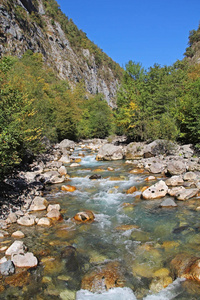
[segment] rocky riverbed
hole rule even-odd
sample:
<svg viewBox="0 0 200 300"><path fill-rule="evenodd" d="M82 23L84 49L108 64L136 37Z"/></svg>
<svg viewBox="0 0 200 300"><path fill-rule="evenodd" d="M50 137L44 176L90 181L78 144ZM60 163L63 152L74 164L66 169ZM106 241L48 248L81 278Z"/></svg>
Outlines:
<svg viewBox="0 0 200 300"><path fill-rule="evenodd" d="M142 201L153 209L175 209L181 203L182 210L189 205L192 210L198 212L200 208L199 198L200 182L200 169L199 158L194 152L192 145L181 146L160 140L148 144L144 143L131 143L127 145L117 139L110 143L106 140L95 139L76 144L72 141L65 140L53 147L51 153L36 161L31 164L28 171L22 171L18 173L17 177L6 179L4 185L9 187L2 198L1 216L0 227L1 248L0 271L2 278L1 292L13 283L17 286L25 286L30 275L29 269L36 270L41 263L50 265L56 259L50 256L47 250L42 253L34 249L27 249L26 245L22 240L30 228L47 228L51 229L66 220L62 205L54 200L53 203L46 197L53 186L59 187L62 192L68 194L79 193L78 185L73 184L73 175L81 166L81 162L84 157L84 150L89 151L96 156L96 162L100 164L99 168L93 169L91 176L86 177L92 183L102 179L106 186L106 178L103 174L107 172L113 174L109 181L117 182L116 185L111 185L106 195L117 193L117 184L125 175L120 175L119 167L108 165L106 170L102 168L100 162L123 161L123 167L130 178L134 176L142 176L144 183L139 191L136 185L130 185L131 180L125 181L126 190L121 194L121 198L126 197L129 201L122 203L120 207L126 212L129 220L126 224L119 223L115 230L124 234L131 234L131 239L140 243L134 252L139 258L133 263L132 272L135 277L149 278L148 288L155 294L172 283L175 278L186 278L199 283L200 279L199 257L196 252L172 254L171 249L176 249L181 245L179 241L172 241L153 242L148 232L142 231L138 225L130 224L131 214L138 202ZM111 260L112 254L110 258L100 259L104 264L81 275L82 279L81 288L94 292L99 292L103 293L111 288L121 288L130 287L134 290L132 285L126 283L125 271L121 261ZM81 224L91 224L100 218L98 214L90 208L74 212L68 220L77 226ZM77 254L76 242L66 246L62 252L65 262L71 259L74 267ZM178 234L189 230L189 225L183 220L178 227L173 228L173 232ZM167 259L170 265L165 268L166 261L161 263L161 252L170 250ZM153 268L148 266L148 260L152 262L157 256L157 261ZM146 292L140 295L137 290L137 296L139 300ZM79 170L83 172L91 172L87 168ZM74 148L79 149L74 156ZM50 280L47 275L43 280ZM70 299L75 299L73 292L72 295ZM153 231L159 232L159 227ZM138 262L143 259L143 264ZM145 256L140 254L146 252ZM131 196L134 201L130 201ZM92 185L89 189L93 189Z"/></svg>

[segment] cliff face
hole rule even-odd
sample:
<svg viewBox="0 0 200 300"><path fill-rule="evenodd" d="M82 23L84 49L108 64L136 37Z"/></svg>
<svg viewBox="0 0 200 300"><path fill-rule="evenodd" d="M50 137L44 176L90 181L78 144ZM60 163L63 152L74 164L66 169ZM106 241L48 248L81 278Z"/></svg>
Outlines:
<svg viewBox="0 0 200 300"><path fill-rule="evenodd" d="M191 65L200 64L200 24L197 30L191 30L189 35L189 39L188 46L186 49L186 50L185 54L184 52L185 58Z"/></svg>
<svg viewBox="0 0 200 300"><path fill-rule="evenodd" d="M84 80L87 91L92 94L99 93L103 93L107 101L110 106L115 106L115 98L116 92L122 73L122 69L105 54L95 45L87 39L86 35L82 32L78 31L72 20L68 21L67 17L64 16L60 10L58 10L62 18L66 17L65 23L70 25L75 30L70 37L66 30L64 31L59 21L54 17L50 16L47 10L48 0L1 0L4 2L0 6L0 56L7 55L13 55L22 56L25 51L29 49L35 52L43 53L44 61L55 70L61 79L68 79L72 84ZM76 38L76 34L82 36L81 43L89 46L88 48L74 42L71 36ZM100 62L96 54L101 55L107 60L102 59L100 55ZM58 6L54 0L51 0L54 4Z"/></svg>

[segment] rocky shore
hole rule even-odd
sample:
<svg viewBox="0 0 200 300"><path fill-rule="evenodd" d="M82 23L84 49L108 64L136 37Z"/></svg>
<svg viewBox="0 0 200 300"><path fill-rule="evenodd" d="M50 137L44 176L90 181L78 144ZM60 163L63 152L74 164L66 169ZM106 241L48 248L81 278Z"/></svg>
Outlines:
<svg viewBox="0 0 200 300"><path fill-rule="evenodd" d="M49 152L39 157L31 164L28 171L21 171L13 178L6 178L2 184L1 193L0 228L6 228L7 224L18 221L23 218L27 217L28 212L34 210L41 210L36 207L43 205L46 209L48 205L43 203L42 197L45 186L53 184L64 183L68 181L67 166L73 168L78 166L81 159L73 158L72 153L76 147L87 148L97 153L96 160L105 160L109 161L125 159L127 164L129 164L133 167L132 173L137 173L148 172L150 176L147 181L155 180L157 175L162 175L169 178L164 181L158 181L153 187L149 187L141 196L145 199L153 199L163 197L167 194L174 197L179 200L186 200L198 194L200 187L200 159L194 152L192 145L180 145L164 140L159 140L149 143L134 142L128 144L124 144L124 138L120 137L115 137L112 141L97 139L83 141L78 144L72 141L65 139L60 143L53 146ZM67 190L67 185L62 188Z"/></svg>

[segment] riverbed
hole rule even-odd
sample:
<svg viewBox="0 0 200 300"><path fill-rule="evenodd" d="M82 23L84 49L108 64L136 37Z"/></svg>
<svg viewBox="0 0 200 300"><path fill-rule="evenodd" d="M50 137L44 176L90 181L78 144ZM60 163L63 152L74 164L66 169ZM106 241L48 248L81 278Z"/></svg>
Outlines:
<svg viewBox="0 0 200 300"><path fill-rule="evenodd" d="M72 168L66 166L70 178L67 184L77 187L74 192L61 191L61 184L47 186L44 195L50 204L60 203L63 220L56 222L50 227L26 227L13 224L9 227L8 231L22 230L25 235L24 242L37 257L40 264L34 269L24 272L24 282L20 284L7 281L0 295L0 299L75 299L79 300L90 299L131 299L160 299L200 299L200 284L175 278L170 272L170 262L178 254L183 252L195 256L199 256L200 240L200 219L196 207L200 206L200 199L197 197L187 201L176 201L178 207L170 208L161 208L160 204L165 199L147 200L141 199L141 190L144 186L153 184L161 178L165 180L164 176L158 175L155 180L148 182L144 180L151 174L143 172L129 173L134 167L122 160L118 161L95 161L96 154L77 147L72 156L77 159L82 152L81 161L79 166ZM81 289L82 278L100 265L113 262L117 262L124 279L123 285L108 291L104 290L96 294ZM76 212L91 210L96 218L91 223L79 224L72 219ZM96 180L92 180L88 177L96 173L102 177ZM12 238L6 238L1 241L2 246L8 244ZM127 190L135 185L136 191L127 195ZM161 289L159 284L166 278L166 288ZM44 213L38 213L39 218Z"/></svg>

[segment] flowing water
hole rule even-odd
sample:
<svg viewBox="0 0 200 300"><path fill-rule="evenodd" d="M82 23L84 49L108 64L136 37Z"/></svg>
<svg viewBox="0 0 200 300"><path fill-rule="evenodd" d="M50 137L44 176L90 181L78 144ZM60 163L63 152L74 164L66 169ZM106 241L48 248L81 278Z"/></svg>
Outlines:
<svg viewBox="0 0 200 300"><path fill-rule="evenodd" d="M140 199L141 188L147 184L144 179L150 174L131 174L130 171L133 167L124 161L106 162L99 162L95 160L95 155L86 150L76 149L73 154L75 158L80 151L85 152L79 167L67 168L71 181L67 183L76 187L76 191L72 193L61 191L61 185L55 185L47 187L45 194L46 199L51 203L60 203L63 220L56 223L49 228L36 226L30 228L13 225L8 229L12 232L16 230L22 230L25 235L24 242L28 247L39 259L39 266L33 270L20 274L22 284L8 281L0 295L0 299L69 299L85 300L106 299L125 300L142 299L148 300L177 299L200 299L200 287L197 283L176 279L166 288L160 291L150 290L151 282L157 280L153 274L160 269L169 269L169 263L178 253L183 252L198 256L200 247L200 224L199 213L195 210L200 203L198 198L185 202L180 201L177 208L166 209L158 207L164 199L149 201ZM106 261L118 261L122 267L125 278L125 287L120 287L94 294L85 290L81 290L81 278L94 267ZM93 223L77 224L70 219L77 213L84 210L91 210L96 215ZM138 190L132 194L127 194L126 190L134 185ZM93 174L100 174L102 179L94 180L88 179ZM112 167L114 171L108 171L108 167Z"/></svg>

